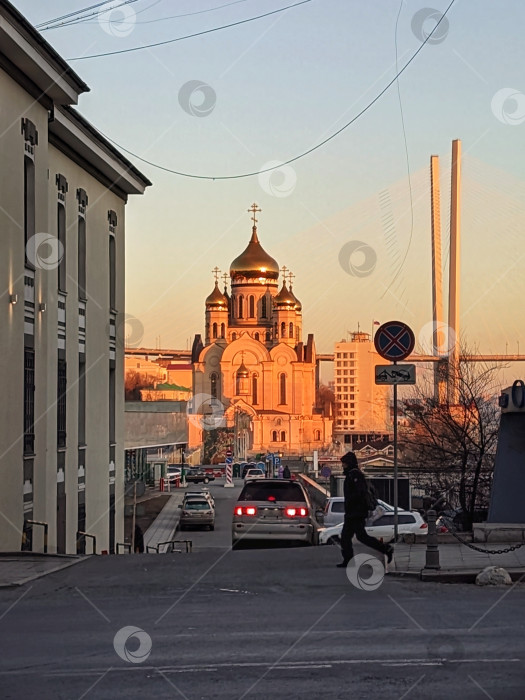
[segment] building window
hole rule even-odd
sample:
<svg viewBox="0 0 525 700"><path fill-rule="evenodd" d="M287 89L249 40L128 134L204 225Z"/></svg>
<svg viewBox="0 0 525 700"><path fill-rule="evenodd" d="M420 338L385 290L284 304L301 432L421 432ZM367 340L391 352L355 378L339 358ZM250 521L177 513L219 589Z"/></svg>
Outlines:
<svg viewBox="0 0 525 700"><path fill-rule="evenodd" d="M274 430L273 432L272 430L272 440L273 442L277 442L278 440L278 432Z"/></svg>
<svg viewBox="0 0 525 700"><path fill-rule="evenodd" d="M235 341L237 339L237 335L234 331L234 333L232 333L232 341Z"/></svg>
<svg viewBox="0 0 525 700"><path fill-rule="evenodd" d="M238 301L238 318L243 318L243 304L244 300L243 295L240 295Z"/></svg>
<svg viewBox="0 0 525 700"><path fill-rule="evenodd" d="M24 349L24 440L23 449L25 455L34 454L34 401L35 387L34 383L35 379L35 362L34 351L31 349Z"/></svg>
<svg viewBox="0 0 525 700"><path fill-rule="evenodd" d="M27 257L28 243L35 234L35 166L32 158L24 155L24 248L26 252L26 266L31 269L34 269L35 260L31 260ZM36 250L33 256L36 257Z"/></svg>
<svg viewBox="0 0 525 700"><path fill-rule="evenodd" d="M271 342L271 334L268 330L265 335L265 341L267 342Z"/></svg>
<svg viewBox="0 0 525 700"><path fill-rule="evenodd" d="M286 440L286 435L285 431L281 431L280 436L281 442L285 442Z"/></svg>
<svg viewBox="0 0 525 700"><path fill-rule="evenodd" d="M109 444L113 446L116 442L116 374L115 367L110 366L109 371L109 398L108 402L109 408Z"/></svg>
<svg viewBox="0 0 525 700"><path fill-rule="evenodd" d="M316 441L320 441L321 439L321 434L320 430L315 430L314 433L314 440Z"/></svg>
<svg viewBox="0 0 525 700"><path fill-rule="evenodd" d="M294 337L294 325L291 321L289 324L289 337L293 339Z"/></svg>
<svg viewBox="0 0 525 700"><path fill-rule="evenodd" d="M281 336L282 338L286 337L286 326L285 322L282 322L281 325Z"/></svg>
<svg viewBox="0 0 525 700"><path fill-rule="evenodd" d="M59 262L58 269L58 291L66 293L66 221L65 208L63 204L59 202L57 206L57 233L59 253L62 256Z"/></svg>
<svg viewBox="0 0 525 700"><path fill-rule="evenodd" d="M258 377L255 373L252 378L252 403L254 404L258 404Z"/></svg>
<svg viewBox="0 0 525 700"><path fill-rule="evenodd" d="M114 235L110 233L109 238L109 305L111 310L116 309L116 241Z"/></svg>
<svg viewBox="0 0 525 700"><path fill-rule="evenodd" d="M259 333L257 332L255 332L254 337L255 340L258 341L259 341Z"/></svg>
<svg viewBox="0 0 525 700"><path fill-rule="evenodd" d="M287 403L286 398L286 376L284 373L280 375L280 383L279 387L280 399L279 403L281 404L285 404Z"/></svg>
<svg viewBox="0 0 525 700"><path fill-rule="evenodd" d="M212 397L214 398L218 398L218 378L217 374L213 373L210 377L210 392Z"/></svg>
<svg viewBox="0 0 525 700"><path fill-rule="evenodd" d="M267 300L266 296L263 296L261 302L261 317L263 318L267 318Z"/></svg>
<svg viewBox="0 0 525 700"><path fill-rule="evenodd" d="M212 335L213 339L216 339L217 337L217 323L213 323L212 330Z"/></svg>
<svg viewBox="0 0 525 700"><path fill-rule="evenodd" d="M254 319L255 315L255 299L253 295L249 295L249 317Z"/></svg>
<svg viewBox="0 0 525 700"><path fill-rule="evenodd" d="M78 440L79 446L84 446L86 442L86 367L84 359L79 359L78 399Z"/></svg>
<svg viewBox="0 0 525 700"><path fill-rule="evenodd" d="M225 324L223 323L221 323L220 332L220 336L221 338L225 338Z"/></svg>
<svg viewBox="0 0 525 700"><path fill-rule="evenodd" d="M67 376L67 365L65 360L59 358L58 362L57 375L57 447L62 448L66 447L66 414Z"/></svg>
<svg viewBox="0 0 525 700"><path fill-rule="evenodd" d="M80 300L87 300L86 285L86 224L85 220L81 215L78 218L78 295Z"/></svg>

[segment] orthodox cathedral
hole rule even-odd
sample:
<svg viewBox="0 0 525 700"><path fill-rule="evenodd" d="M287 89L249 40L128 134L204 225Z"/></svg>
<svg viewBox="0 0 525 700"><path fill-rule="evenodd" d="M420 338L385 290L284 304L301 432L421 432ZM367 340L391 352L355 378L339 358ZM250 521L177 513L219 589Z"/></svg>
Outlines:
<svg viewBox="0 0 525 700"><path fill-rule="evenodd" d="M223 411L224 425L235 430L231 443L235 448L235 459L247 459L261 453L280 453L284 456L298 456L328 447L332 442L332 418L316 408L316 353L313 334L303 341L302 307L292 288L293 275L284 267L280 270L278 264L262 247L258 237L256 213L261 211L254 203L251 208L253 226L250 240L246 248L230 265L230 289L226 288L228 275L224 274L224 290L219 289L219 269L215 268L215 286L205 302L205 334L195 336L192 351L193 381L193 395L203 408L196 407L196 412L206 414L214 403ZM282 271L282 283L278 281Z"/></svg>

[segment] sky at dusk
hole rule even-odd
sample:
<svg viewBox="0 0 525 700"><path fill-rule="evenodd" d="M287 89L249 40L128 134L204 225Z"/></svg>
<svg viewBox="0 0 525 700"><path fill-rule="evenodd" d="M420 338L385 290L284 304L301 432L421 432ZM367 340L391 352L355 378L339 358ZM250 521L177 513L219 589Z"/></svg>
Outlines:
<svg viewBox="0 0 525 700"><path fill-rule="evenodd" d="M263 248L295 274L294 291L303 304L304 333L314 332L318 351L327 352L350 331L395 318L411 324L421 347L428 341L431 318L431 289L429 155L441 155L443 250L448 251L451 140L460 137L463 148L463 188L461 332L467 343L485 353L525 351L524 312L525 151L524 2L455 1L437 30L398 79L355 122L317 150L273 172L235 179L196 179L168 173L127 156L154 184L143 197L131 197L126 211L127 313L137 318L132 344L184 348L204 327L204 300L213 287L213 267L229 273L229 264L247 245L252 228L247 208L255 201L260 207L258 230ZM289 160L319 144L364 110L396 76L396 19L398 71L411 59L450 3L387 0L311 0L282 12L200 36L134 52L69 61L92 91L82 96L77 109L106 136L138 156L179 172L217 178L255 172ZM87 21L44 31L43 36L66 59L122 50L181 37L238 22L294 4L292 0L137 0L113 9L121 0L94 9ZM14 5L35 25L88 6L86 0L15 0Z"/></svg>

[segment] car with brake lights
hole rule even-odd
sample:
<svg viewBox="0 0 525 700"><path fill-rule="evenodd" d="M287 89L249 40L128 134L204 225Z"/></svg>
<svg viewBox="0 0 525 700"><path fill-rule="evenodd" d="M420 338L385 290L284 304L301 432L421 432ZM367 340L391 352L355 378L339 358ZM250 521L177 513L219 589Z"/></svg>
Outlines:
<svg viewBox="0 0 525 700"><path fill-rule="evenodd" d="M315 544L317 540L317 529L312 507L306 491L298 481L279 479L255 479L246 482L235 505L232 523L232 548L237 549L244 544L255 541L271 541L278 540L308 544Z"/></svg>

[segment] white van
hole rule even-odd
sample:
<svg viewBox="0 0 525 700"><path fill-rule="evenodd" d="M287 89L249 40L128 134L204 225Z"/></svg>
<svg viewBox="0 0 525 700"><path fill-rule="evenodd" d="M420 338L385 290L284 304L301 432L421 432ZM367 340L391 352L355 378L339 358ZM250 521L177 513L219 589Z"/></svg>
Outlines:
<svg viewBox="0 0 525 700"><path fill-rule="evenodd" d="M325 507L323 514L323 527L330 527L342 523L344 519L344 497L340 496L328 498ZM394 511L394 507L378 499L378 504L382 506L387 511Z"/></svg>

